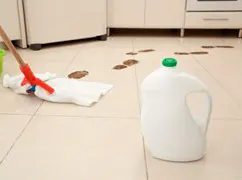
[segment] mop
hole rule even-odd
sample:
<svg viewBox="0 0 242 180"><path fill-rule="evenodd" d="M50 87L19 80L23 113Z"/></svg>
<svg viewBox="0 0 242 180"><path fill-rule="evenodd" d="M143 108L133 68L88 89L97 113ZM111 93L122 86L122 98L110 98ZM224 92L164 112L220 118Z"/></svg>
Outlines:
<svg viewBox="0 0 242 180"><path fill-rule="evenodd" d="M113 87L113 85L100 83L96 82L89 82L81 81L73 79L61 78L56 78L56 75L51 73L38 74L34 75L29 66L29 65L24 63L24 62L0 25L0 34L5 43L16 59L20 66L20 68L23 74L18 76L10 77L7 73L3 78L3 85L5 88L9 88L15 91L16 93L28 95L29 94L33 94L39 98L47 101L59 103L71 103L82 106L90 106L97 102L101 97L109 92Z"/></svg>
<svg viewBox="0 0 242 180"><path fill-rule="evenodd" d="M22 80L22 85L24 85L28 83L33 87L38 86L42 87L44 89L50 93L50 94L54 93L54 89L48 85L40 79L35 77L33 73L28 64L25 63L22 58L19 54L9 38L3 29L1 25L0 26L0 35L2 38L5 44L16 59L20 67L21 72L23 73L25 77L23 81Z"/></svg>

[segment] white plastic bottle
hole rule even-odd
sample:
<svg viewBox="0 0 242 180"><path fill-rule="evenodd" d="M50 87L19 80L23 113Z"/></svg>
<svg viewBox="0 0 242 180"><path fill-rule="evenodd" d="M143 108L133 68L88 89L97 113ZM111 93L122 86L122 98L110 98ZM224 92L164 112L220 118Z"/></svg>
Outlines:
<svg viewBox="0 0 242 180"><path fill-rule="evenodd" d="M146 145L150 151L153 157L165 160L181 162L194 161L200 159L204 156L206 148L206 134L210 118L212 107L212 99L207 87L199 80L192 76L182 72L178 72L176 69L177 61L172 58L167 58L162 61L163 67L160 68L153 72L144 79L141 89L142 97L142 103L141 118L142 130L145 140ZM207 96L207 102L204 108L204 115L198 119L193 118L187 104L187 97L190 93L194 93L197 92L204 92Z"/></svg>

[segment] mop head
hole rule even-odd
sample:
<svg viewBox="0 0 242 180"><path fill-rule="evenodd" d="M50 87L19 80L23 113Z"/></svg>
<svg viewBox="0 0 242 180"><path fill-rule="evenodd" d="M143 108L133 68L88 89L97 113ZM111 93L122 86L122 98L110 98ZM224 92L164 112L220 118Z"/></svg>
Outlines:
<svg viewBox="0 0 242 180"><path fill-rule="evenodd" d="M12 89L13 90L17 93L20 94L30 94L27 91L33 87L28 83L22 84L23 81L25 77L21 74L22 75L10 77L8 74L5 74L3 78L3 87ZM51 73L47 72L46 73L40 74L35 74L36 77L43 81L47 81L52 79L56 77L56 74Z"/></svg>
<svg viewBox="0 0 242 180"><path fill-rule="evenodd" d="M46 73L44 74L36 74L36 77L43 81L48 85L54 88L55 90L53 94L49 94L46 90L39 86L32 86L28 83L23 86L22 87L21 83L25 77L20 75L21 76L10 77L9 75L5 75L3 79L3 86L11 89L17 92L15 93L28 95L29 93L33 93L39 98L47 101L59 103L71 103L82 106L90 106L98 102L101 97L109 92L113 87L113 85L106 84L95 82L91 82L81 81L73 79L60 78L56 78L55 74Z"/></svg>

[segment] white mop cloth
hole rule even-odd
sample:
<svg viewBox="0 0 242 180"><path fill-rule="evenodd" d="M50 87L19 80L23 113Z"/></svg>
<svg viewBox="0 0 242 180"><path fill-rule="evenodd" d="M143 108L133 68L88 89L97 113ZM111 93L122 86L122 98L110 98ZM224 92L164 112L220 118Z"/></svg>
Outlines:
<svg viewBox="0 0 242 180"><path fill-rule="evenodd" d="M49 85L53 88L54 88L55 92L53 94L49 94L47 91L42 88L36 85L36 89L34 94L41 99L52 102L61 103L71 103L83 106L90 106L95 103L98 102L102 95L108 94L106 93L113 88L113 85L106 84L94 82L89 82L63 78L54 78L47 81L45 82ZM24 87L23 89L20 84L22 80L23 79L19 79L19 81L13 81L13 79L17 77L11 77L13 78L8 77L8 79L4 78L5 84L8 84L8 88L9 87L15 90L16 93L23 92ZM25 93L26 91L28 89L25 89Z"/></svg>
<svg viewBox="0 0 242 180"><path fill-rule="evenodd" d="M101 96L106 94L113 86L111 85L94 82L90 82L80 81L72 79L61 78L57 78L47 81L46 83L52 87L55 91L54 93L50 95L47 91L37 86L36 88L35 95L38 97L47 101L63 103L72 103L83 106L90 106L94 103L98 102Z"/></svg>
<svg viewBox="0 0 242 180"><path fill-rule="evenodd" d="M3 78L3 87L8 88L10 88L16 92L16 93L21 94L28 94L27 91L31 86L30 84L27 84L23 86L21 86L21 83L24 78L24 76L22 75L10 77L8 74L5 74ZM39 74L35 74L35 76L43 81L47 81L56 77L56 74L50 73L46 72L48 73Z"/></svg>

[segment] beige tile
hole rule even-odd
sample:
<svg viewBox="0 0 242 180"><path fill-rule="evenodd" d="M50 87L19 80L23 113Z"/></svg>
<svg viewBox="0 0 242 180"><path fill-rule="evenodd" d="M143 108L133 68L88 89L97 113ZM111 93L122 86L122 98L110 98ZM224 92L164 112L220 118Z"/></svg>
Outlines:
<svg viewBox="0 0 242 180"><path fill-rule="evenodd" d="M0 106L0 115L1 113L18 114L28 114L26 115L34 114L42 103L43 101L37 98L32 96L28 96L16 94L16 93L9 89L3 88L0 84L0 97L1 101Z"/></svg>
<svg viewBox="0 0 242 180"><path fill-rule="evenodd" d="M178 60L178 64L177 69L187 73L193 75L203 81L209 88L213 98L213 110L212 117L217 118L241 118L242 114L237 103L236 102L218 82L198 63L196 61L191 55L185 56L180 56L174 55L175 51L181 52L185 51L182 46L175 42L174 41L172 45L173 38L171 41L167 40L160 41L164 44L160 45L156 45L156 51L144 54L140 54L136 57L141 62L136 66L138 81L139 86L145 77L153 71L161 66L161 59L168 57L173 57ZM191 102L192 111L196 112L203 109L203 96L199 96L195 95ZM146 42L151 43L151 39L147 40L148 39L143 39L143 41L139 40L138 46L145 46ZM170 43L169 47L164 46L166 43L166 41ZM204 55L203 58L211 56L209 55ZM153 45L148 47L153 48Z"/></svg>
<svg viewBox="0 0 242 180"><path fill-rule="evenodd" d="M221 45L221 42L223 45L224 38L214 37L185 37L187 38L183 38L179 39L179 42L183 45L188 45L186 46L191 48L189 49L195 48L192 50L197 49L204 49L200 47L203 46L216 46Z"/></svg>
<svg viewBox="0 0 242 180"><path fill-rule="evenodd" d="M7 153L26 125L29 120L30 120L31 116L19 115L0 115L0 162L1 162Z"/></svg>
<svg viewBox="0 0 242 180"><path fill-rule="evenodd" d="M66 72L68 74L74 71L79 70L85 70L89 71L89 75L81 80L85 80L110 84L114 85L114 88L104 97L96 104L92 107L88 108L74 105L66 104L61 104L45 103L39 111L39 114L52 115L84 116L105 117L139 117L139 107L137 91L137 86L135 74L135 69L136 68L132 67L119 71L111 69L118 64L122 64L122 62L131 57L126 55L126 53L132 51L132 39L128 38L120 41L119 38L114 38L109 41L105 42L94 43L87 46L83 48L73 62Z"/></svg>
<svg viewBox="0 0 242 180"><path fill-rule="evenodd" d="M241 61L242 55L241 47L238 47L234 49L221 49L216 51L212 56L206 57L197 57L198 60L209 72L226 90L236 101L240 103L240 106L242 103L242 93L241 95L242 87L241 77L242 75L242 71L241 67L242 63Z"/></svg>
<svg viewBox="0 0 242 180"><path fill-rule="evenodd" d="M208 135L208 148L207 153L204 159L200 161L189 163L175 163L167 162L155 159L151 157L149 153L147 153L147 160L149 179L152 180L161 180L159 179L174 180L184 179L187 180L212 180L216 179L225 180L238 180L242 178L242 153L241 155L242 142L241 138L242 134L241 127L242 129L242 122L235 120L214 120L211 124Z"/></svg>
<svg viewBox="0 0 242 180"><path fill-rule="evenodd" d="M223 38L223 44L225 45L229 45L237 47L238 46L242 46L242 39L241 38L233 37L229 37L227 38Z"/></svg>
<svg viewBox="0 0 242 180"><path fill-rule="evenodd" d="M37 73L50 72L59 74L64 72L68 66L69 64L75 56L81 49L84 44L82 43L62 43L58 45L50 45L46 47L39 51L35 51L28 49L18 49L18 50L22 57L24 61L30 65L33 71L33 72ZM20 74L20 71L18 67L17 63L14 58L9 51L4 59L4 72L13 75Z"/></svg>
<svg viewBox="0 0 242 180"><path fill-rule="evenodd" d="M145 167L143 149L142 137L140 133L139 121L135 119L87 119L81 118L59 117L43 116L45 117L37 117L33 120L15 146L0 168L0 179L9 180L21 179L28 180L36 179L34 180L53 179L64 180L68 179L77 180L81 179L90 180L96 179L105 180L145 180Z"/></svg>
<svg viewBox="0 0 242 180"><path fill-rule="evenodd" d="M209 55L203 56L194 56L204 67L216 80L231 96L235 100L241 105L242 101L242 97L241 93L242 87L242 83L240 83L240 78L242 74L241 65L241 60L240 60L242 56L241 45L241 39L235 38L219 38L219 39L211 41L213 46L214 45L227 45L234 46L234 48L230 49L222 49L218 48L207 50L209 51ZM194 47L200 46L202 41L196 40L195 39L192 45L189 41L185 43L183 41L183 45L187 48L190 49L194 49Z"/></svg>

